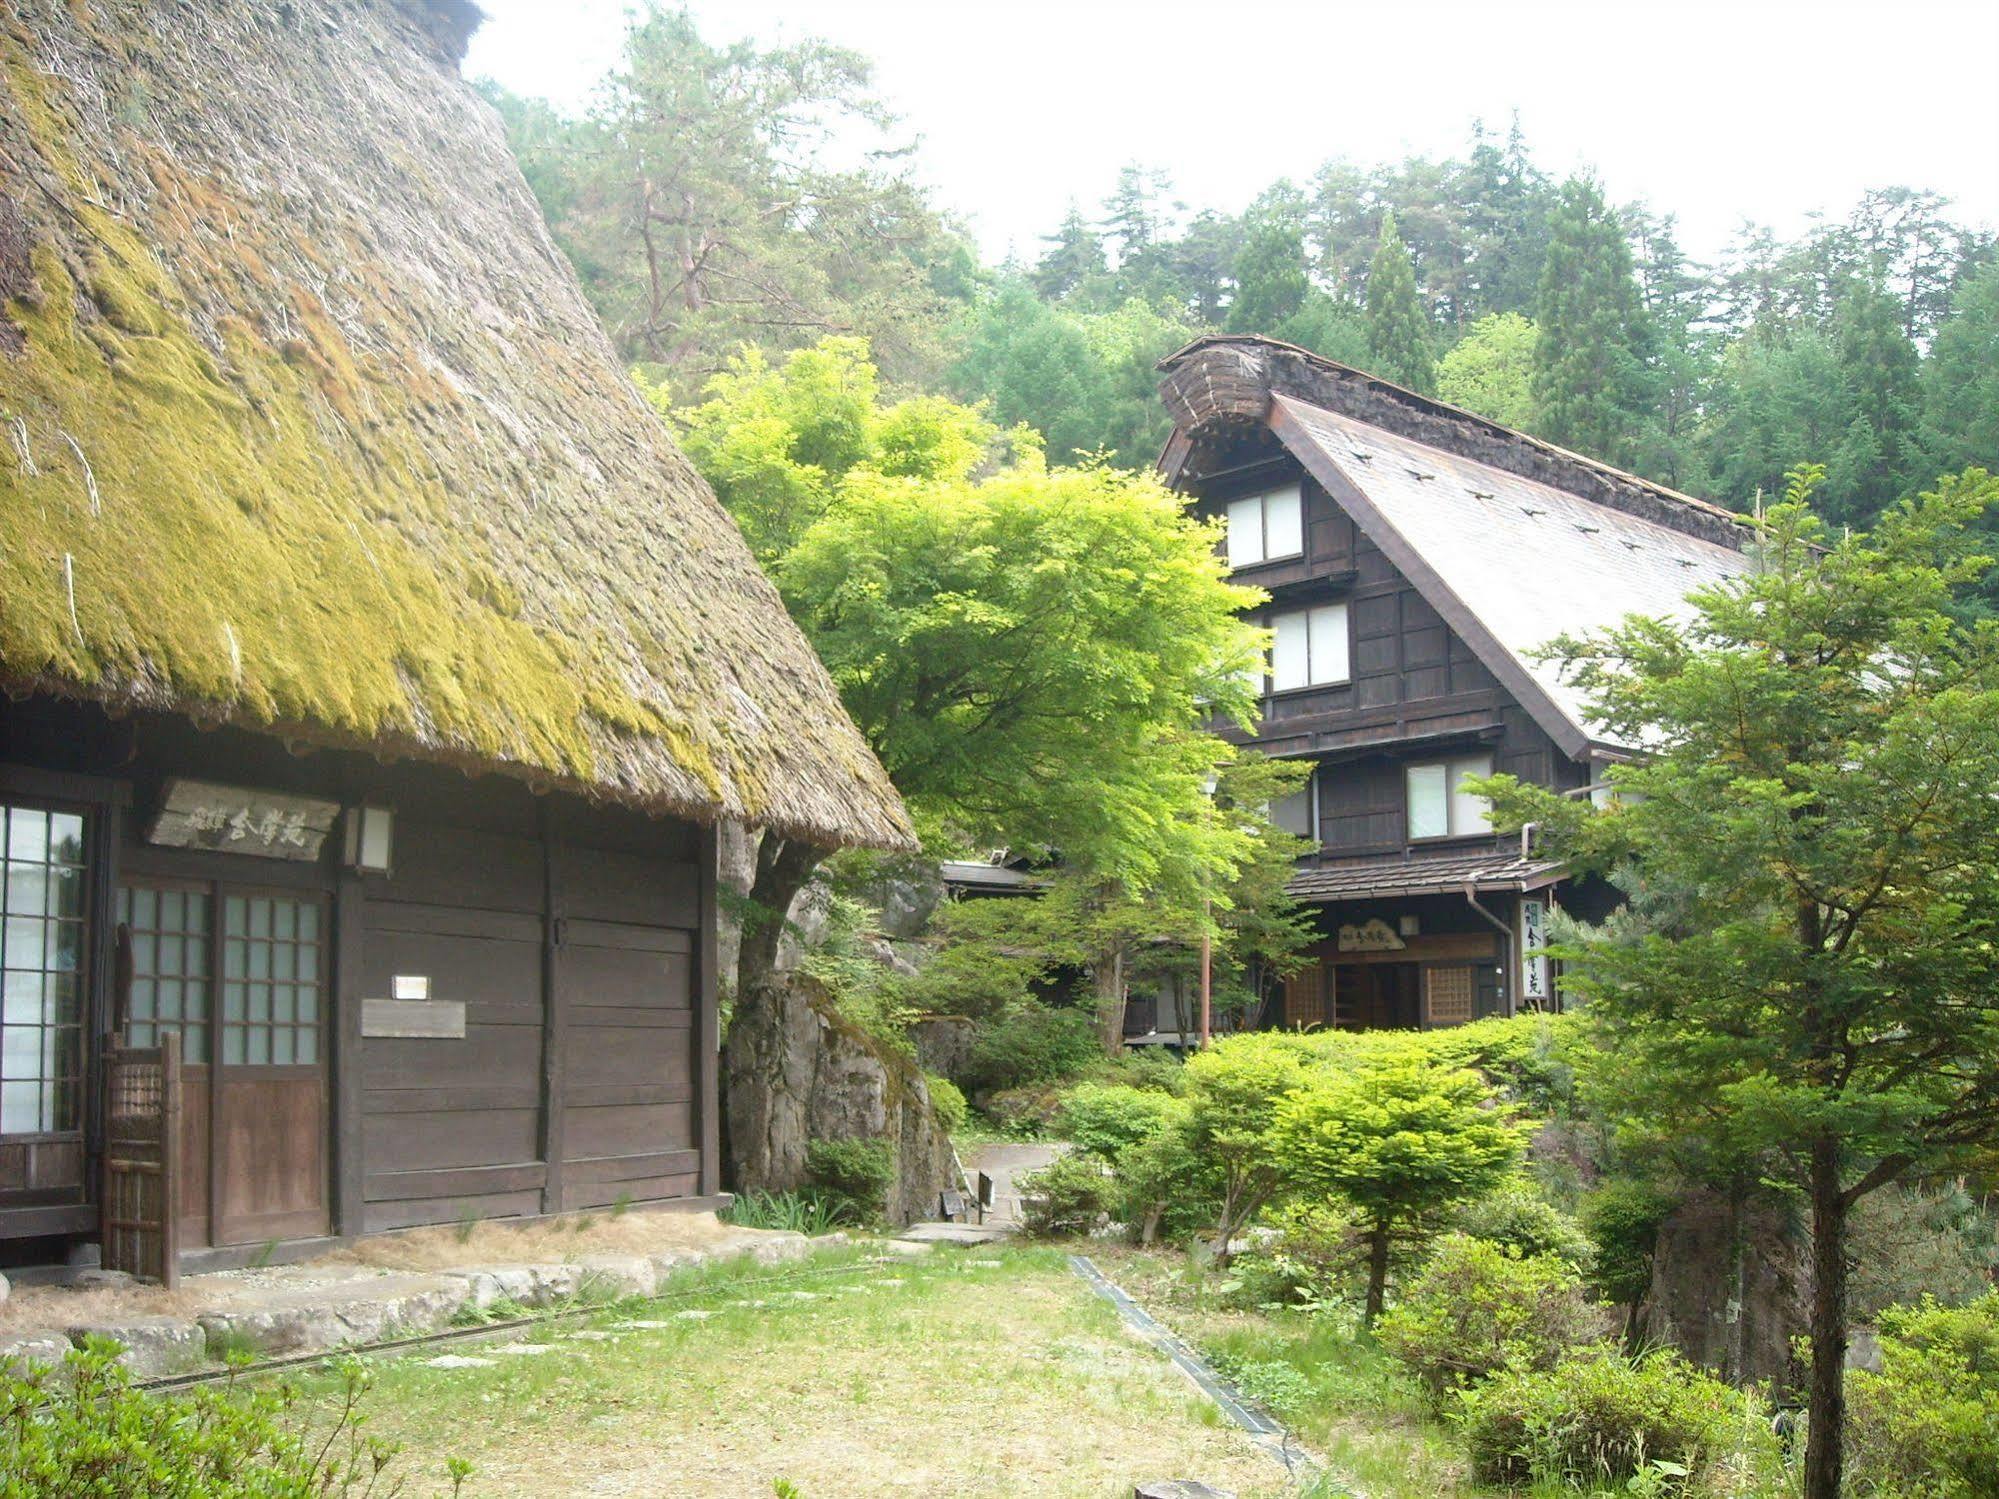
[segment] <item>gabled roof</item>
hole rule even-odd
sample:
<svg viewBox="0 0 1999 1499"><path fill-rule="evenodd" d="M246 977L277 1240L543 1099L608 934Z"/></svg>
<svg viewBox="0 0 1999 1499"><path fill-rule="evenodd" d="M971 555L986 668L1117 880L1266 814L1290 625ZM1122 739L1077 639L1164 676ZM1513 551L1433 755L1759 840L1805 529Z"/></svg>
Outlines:
<svg viewBox="0 0 1999 1499"><path fill-rule="evenodd" d="M1169 458L1184 470L1203 434L1261 423L1354 519L1559 746L1572 756L1605 739L1586 723L1581 693L1538 650L1558 636L1606 629L1630 614L1685 615L1688 591L1745 572L1747 532L1727 512L1289 346L1251 337L1200 340L1164 361L1166 398L1181 426Z"/></svg>
<svg viewBox="0 0 1999 1499"><path fill-rule="evenodd" d="M732 523L628 380L541 218L492 112L457 74L456 52L477 12L463 0L216 0L168 6L143 0L16 0L0 10L0 686L59 692L502 773L678 816L738 818L821 843L907 844L909 828L895 793Z"/></svg>

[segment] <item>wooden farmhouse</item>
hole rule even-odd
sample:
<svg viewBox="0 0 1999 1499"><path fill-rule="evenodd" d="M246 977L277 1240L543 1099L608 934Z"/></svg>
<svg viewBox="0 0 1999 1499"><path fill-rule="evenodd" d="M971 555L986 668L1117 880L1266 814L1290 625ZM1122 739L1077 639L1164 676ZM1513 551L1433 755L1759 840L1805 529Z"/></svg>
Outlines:
<svg viewBox="0 0 1999 1499"><path fill-rule="evenodd" d="M458 74L474 10L459 0L16 1L0 9L0 714L0 1265L104 1239L107 1259L224 1263L246 1246L615 1203L712 1203L717 1181L716 822L729 818L826 845L907 845L899 801L727 516L630 384L539 215L492 112Z"/></svg>
<svg viewBox="0 0 1999 1499"><path fill-rule="evenodd" d="M1466 778L1501 772L1579 795L1602 795L1605 767L1631 751L1592 728L1577 688L1535 652L1554 637L1613 625L1628 613L1681 614L1688 590L1741 572L1748 532L1727 512L1274 340L1205 337L1163 361L1163 398L1176 426L1162 458L1162 474L1207 516L1224 519L1232 576L1269 593L1255 620L1274 631L1259 730L1246 738L1268 754L1310 761L1311 781L1276 811L1281 824L1315 842L1289 889L1316 910L1320 943L1264 1022L1289 1026L1432 1027L1554 1003L1553 975L1536 950L1553 906L1600 909L1608 892L1580 888L1526 839L1495 837L1483 801L1461 790Z"/></svg>

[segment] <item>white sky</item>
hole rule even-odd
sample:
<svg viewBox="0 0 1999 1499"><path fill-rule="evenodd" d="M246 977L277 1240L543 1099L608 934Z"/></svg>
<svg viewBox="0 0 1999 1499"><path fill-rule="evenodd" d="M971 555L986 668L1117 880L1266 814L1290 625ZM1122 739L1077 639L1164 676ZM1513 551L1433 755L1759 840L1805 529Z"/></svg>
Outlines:
<svg viewBox="0 0 1999 1499"><path fill-rule="evenodd" d="M1091 215L1126 161L1166 168L1180 201L1235 212L1278 175L1304 181L1321 161L1340 154L1363 163L1461 151L1475 116L1502 131L1516 105L1535 158L1551 173L1594 167L1615 201L1641 197L1680 216L1685 247L1698 258L1717 253L1745 217L1794 233L1814 209L1841 217L1865 188L1901 184L1947 193L1964 219L1999 225L1999 0L1727 0L1425 0L1417 5L1347 0L1187 3L1183 0L694 0L690 7L708 40L827 38L873 58L879 94L900 114L940 206L968 220L991 260L1013 248L1030 260L1074 197ZM466 62L467 73L574 106L615 60L630 0L480 0L490 16Z"/></svg>

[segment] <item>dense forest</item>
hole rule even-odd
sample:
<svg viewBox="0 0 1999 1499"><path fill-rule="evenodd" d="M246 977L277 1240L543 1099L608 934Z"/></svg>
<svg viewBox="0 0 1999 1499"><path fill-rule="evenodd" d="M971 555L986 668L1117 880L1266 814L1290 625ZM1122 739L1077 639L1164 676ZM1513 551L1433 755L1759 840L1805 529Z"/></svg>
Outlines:
<svg viewBox="0 0 1999 1499"><path fill-rule="evenodd" d="M1613 200L1603 182L1555 178L1538 164L1517 120L1503 133L1474 121L1460 155L1369 165L1330 159L1307 183L1271 182L1240 215L1179 204L1166 171L1127 166L1098 203L1075 202L1032 261L985 265L948 207L917 186L898 124L872 90L866 59L821 43L711 46L683 14L654 14L633 25L623 65L580 115L493 91L536 194L624 354L684 401L747 346L777 352L838 332L864 335L890 388L983 403L994 421L1039 432L1053 461L1101 451L1123 466L1149 466L1165 434L1152 363L1191 336L1215 328L1271 334L1744 511L1800 460L1828 466L1820 507L1836 523L1865 524L1889 501L1947 471L1999 463L1999 260L1992 232L1956 221L1946 198L1904 186L1884 187L1790 241L1748 222L1715 264L1698 263L1682 248L1670 208Z"/></svg>

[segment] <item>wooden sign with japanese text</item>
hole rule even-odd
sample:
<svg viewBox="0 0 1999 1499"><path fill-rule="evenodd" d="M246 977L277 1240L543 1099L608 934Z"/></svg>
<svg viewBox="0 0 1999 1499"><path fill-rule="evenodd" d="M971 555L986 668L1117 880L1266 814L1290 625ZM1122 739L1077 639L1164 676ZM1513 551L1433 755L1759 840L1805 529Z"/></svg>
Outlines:
<svg viewBox="0 0 1999 1499"><path fill-rule="evenodd" d="M317 861L326 838L338 821L341 806L335 802L175 778L167 781L161 807L147 835L150 843L166 847L207 850L305 862Z"/></svg>
<svg viewBox="0 0 1999 1499"><path fill-rule="evenodd" d="M1404 950L1407 944L1401 936L1381 918L1376 917L1358 924L1348 924L1340 927L1337 936L1337 950L1344 952L1376 952Z"/></svg>

